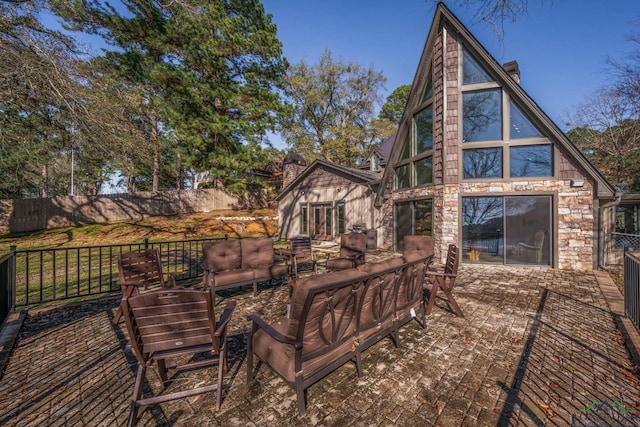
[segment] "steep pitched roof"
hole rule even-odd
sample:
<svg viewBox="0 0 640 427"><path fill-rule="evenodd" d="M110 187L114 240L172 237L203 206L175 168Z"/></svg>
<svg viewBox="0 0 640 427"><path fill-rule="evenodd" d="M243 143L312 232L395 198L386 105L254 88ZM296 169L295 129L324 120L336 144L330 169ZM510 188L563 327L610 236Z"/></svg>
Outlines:
<svg viewBox="0 0 640 427"><path fill-rule="evenodd" d="M316 169L323 166L329 169L341 172L361 181L365 184L377 184L382 177L381 173L358 169L356 168L347 167L331 162L325 160L317 159L310 165L288 185L274 198L278 201L293 188Z"/></svg>
<svg viewBox="0 0 640 427"><path fill-rule="evenodd" d="M375 153L379 154L380 160L380 166L385 166L387 163L393 147L395 140L396 134L394 133L374 148L367 158L359 166L360 169L369 169L371 162L371 156Z"/></svg>
<svg viewBox="0 0 640 427"><path fill-rule="evenodd" d="M447 24L455 31L458 38L478 62L493 72L497 82L517 103L521 108L523 113L537 126L547 134L550 140L563 148L570 155L589 177L594 180L598 197L606 199L615 197L617 191L587 159L582 153L511 76L481 44L461 22L443 3L439 3L436 10L422 53L402 119L397 134L401 135L406 133L411 121L411 109L418 103L429 72L435 41L442 27ZM392 167L386 167L384 173L376 200L376 205L381 205L383 194L386 188L385 183L394 175ZM392 166L397 162L402 146L403 141L398 140L398 144L394 144L388 164Z"/></svg>

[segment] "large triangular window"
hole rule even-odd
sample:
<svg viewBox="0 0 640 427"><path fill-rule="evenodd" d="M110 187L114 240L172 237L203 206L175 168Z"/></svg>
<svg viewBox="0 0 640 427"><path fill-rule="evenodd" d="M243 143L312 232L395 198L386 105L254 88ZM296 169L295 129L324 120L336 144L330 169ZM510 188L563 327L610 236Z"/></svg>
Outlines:
<svg viewBox="0 0 640 427"><path fill-rule="evenodd" d="M533 138L542 136L541 132L539 131L516 105L512 100L510 106L510 139Z"/></svg>

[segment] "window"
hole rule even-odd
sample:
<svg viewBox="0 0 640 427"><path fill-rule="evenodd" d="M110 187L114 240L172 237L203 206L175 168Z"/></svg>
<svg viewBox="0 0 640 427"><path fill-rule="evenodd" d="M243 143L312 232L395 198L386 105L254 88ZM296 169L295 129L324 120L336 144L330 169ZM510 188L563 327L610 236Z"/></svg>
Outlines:
<svg viewBox="0 0 640 427"><path fill-rule="evenodd" d="M502 148L484 148L480 149L468 149L463 151L463 176L465 179L482 178L502 178Z"/></svg>
<svg viewBox="0 0 640 427"><path fill-rule="evenodd" d="M552 147L549 143L544 145L532 145L516 146L510 147L510 177L533 177L552 176Z"/></svg>
<svg viewBox="0 0 640 427"><path fill-rule="evenodd" d="M418 186L418 185L432 183L433 181L433 172L432 157L428 157L423 159L419 160L414 163L415 177L415 185Z"/></svg>
<svg viewBox="0 0 640 427"><path fill-rule="evenodd" d="M409 175L409 165L405 165L395 168L395 189L399 189L406 188L410 186Z"/></svg>
<svg viewBox="0 0 640 427"><path fill-rule="evenodd" d="M432 149L433 147L433 117L432 106L430 106L417 113L414 117L414 125L415 131L414 136L415 148L414 152L416 155Z"/></svg>
<svg viewBox="0 0 640 427"><path fill-rule="evenodd" d="M373 171L375 172L380 170L380 156L379 158L378 154L375 153L371 156L370 161L371 171Z"/></svg>
<svg viewBox="0 0 640 427"><path fill-rule="evenodd" d="M463 84L467 85L470 84L489 82L494 81L465 49L463 52Z"/></svg>
<svg viewBox="0 0 640 427"><path fill-rule="evenodd" d="M335 207L336 217L336 221L337 231L338 235L346 233L345 216L345 203L342 201L336 203L336 209Z"/></svg>
<svg viewBox="0 0 640 427"><path fill-rule="evenodd" d="M400 160L404 160L409 158L410 157L410 153L409 149L410 149L408 138L403 144L400 156Z"/></svg>
<svg viewBox="0 0 640 427"><path fill-rule="evenodd" d="M550 195L537 196L473 197L462 197L462 236L465 259L472 262L483 262L515 264L551 265L550 245L552 200Z"/></svg>
<svg viewBox="0 0 640 427"><path fill-rule="evenodd" d="M510 105L510 139L516 139L527 138L542 137L542 134L538 130L514 103L511 100Z"/></svg>
<svg viewBox="0 0 640 427"><path fill-rule="evenodd" d="M543 135L522 110L487 72L469 52L463 50L462 70L463 76L463 84L461 89L462 107L462 179L485 179L496 178L519 179L525 177L549 177L554 175L553 146Z"/></svg>
<svg viewBox="0 0 640 427"><path fill-rule="evenodd" d="M303 235L308 235L309 231L308 226L308 206L306 203L301 205L300 229L300 233Z"/></svg>
<svg viewBox="0 0 640 427"><path fill-rule="evenodd" d="M430 99L433 95L433 84L432 73L432 69L430 69L428 75L424 90L420 101L421 103L425 102Z"/></svg>
<svg viewBox="0 0 640 427"><path fill-rule="evenodd" d="M433 211L433 201L430 199L417 200L398 202L395 204L396 246L396 250L403 251L403 240L405 235L432 235Z"/></svg>
<svg viewBox="0 0 640 427"><path fill-rule="evenodd" d="M498 140L502 140L502 123L501 92L500 88L487 90L463 93L463 142L468 142Z"/></svg>

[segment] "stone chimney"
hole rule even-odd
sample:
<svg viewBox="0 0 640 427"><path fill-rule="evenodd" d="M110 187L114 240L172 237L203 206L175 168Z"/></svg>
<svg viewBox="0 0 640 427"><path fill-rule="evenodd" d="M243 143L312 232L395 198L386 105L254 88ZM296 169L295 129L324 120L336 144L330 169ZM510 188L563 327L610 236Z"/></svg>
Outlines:
<svg viewBox="0 0 640 427"><path fill-rule="evenodd" d="M502 66L505 71L510 74L513 79L516 83L520 84L520 72L518 63L514 60L515 61L510 61L503 64Z"/></svg>
<svg viewBox="0 0 640 427"><path fill-rule="evenodd" d="M294 153L290 153L285 156L283 163L283 179L282 188L286 188L306 167L307 165L306 161L303 156Z"/></svg>

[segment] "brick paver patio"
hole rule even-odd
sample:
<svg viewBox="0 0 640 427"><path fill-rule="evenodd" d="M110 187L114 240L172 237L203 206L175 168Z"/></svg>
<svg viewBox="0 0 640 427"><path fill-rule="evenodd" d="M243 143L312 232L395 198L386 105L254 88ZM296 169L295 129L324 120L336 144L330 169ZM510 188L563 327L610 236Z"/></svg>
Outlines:
<svg viewBox="0 0 640 427"><path fill-rule="evenodd" d="M138 425L265 425L329 425L418 426L569 425L596 401L611 403L618 413L640 410L639 381L615 321L593 273L538 268L462 265L455 295L466 317L457 319L444 300L438 300L424 330L415 321L401 329L401 347L396 349L388 338L369 349L363 359L364 376L358 379L354 364L348 363L308 389L308 415L298 419L294 392L266 366L261 367L252 388L245 385L245 350L250 325L245 315L257 312L269 321L284 315L288 293L286 285L263 286L255 299L249 289L224 295L239 301L230 329L230 371L224 382L230 386L220 411L216 413L214 393L149 407ZM126 421L137 362L126 345L125 323L113 328L110 323L118 298L112 298L31 314L25 321L0 383L0 425L123 425ZM198 371L181 376L172 387L189 386L200 381L207 371ZM160 383L154 369L150 386L156 391Z"/></svg>

